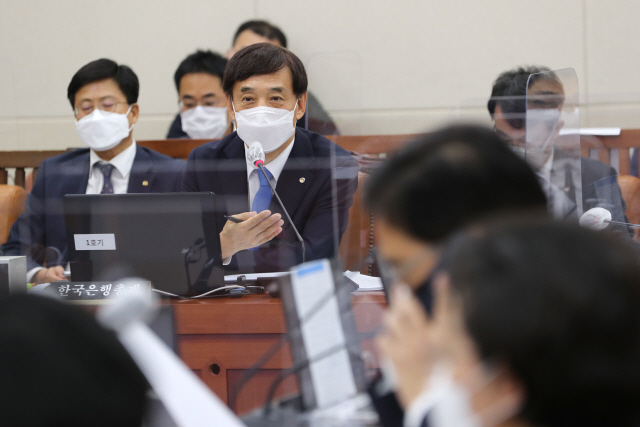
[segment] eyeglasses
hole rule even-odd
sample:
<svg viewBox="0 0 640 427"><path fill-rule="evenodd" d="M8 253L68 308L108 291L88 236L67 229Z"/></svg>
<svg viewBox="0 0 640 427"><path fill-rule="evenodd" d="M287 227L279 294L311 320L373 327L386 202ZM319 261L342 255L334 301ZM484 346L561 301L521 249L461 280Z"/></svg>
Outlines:
<svg viewBox="0 0 640 427"><path fill-rule="evenodd" d="M107 112L115 112L119 104L124 104L128 105L128 102L119 102L112 98L104 98L98 103L97 108L102 111ZM81 118L86 116L92 113L96 107L94 104L89 101L86 101L80 104L80 106L75 108L74 112L77 118Z"/></svg>

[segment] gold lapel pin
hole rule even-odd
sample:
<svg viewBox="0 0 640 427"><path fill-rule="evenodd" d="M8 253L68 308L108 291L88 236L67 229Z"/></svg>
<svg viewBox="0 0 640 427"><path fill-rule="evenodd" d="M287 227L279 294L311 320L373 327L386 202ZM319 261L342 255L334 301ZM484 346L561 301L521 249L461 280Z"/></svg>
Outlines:
<svg viewBox="0 0 640 427"><path fill-rule="evenodd" d="M150 183L146 180L145 179L142 183L143 186L148 186L149 184Z"/></svg>
<svg viewBox="0 0 640 427"><path fill-rule="evenodd" d="M305 182L305 178L303 177L302 176L299 180L300 183L304 183Z"/></svg>

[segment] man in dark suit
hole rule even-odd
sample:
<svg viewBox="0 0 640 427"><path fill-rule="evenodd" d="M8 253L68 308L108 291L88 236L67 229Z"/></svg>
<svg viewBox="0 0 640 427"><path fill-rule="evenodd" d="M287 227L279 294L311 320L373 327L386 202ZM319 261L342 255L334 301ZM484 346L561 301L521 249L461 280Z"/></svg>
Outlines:
<svg viewBox="0 0 640 427"><path fill-rule="evenodd" d="M139 87L137 76L130 68L107 59L99 59L84 66L74 75L68 87L68 98L74 111L79 137L89 148L75 150L43 161L39 169L34 186L26 202L26 210L12 226L8 240L0 249L4 255L28 255L28 280L35 283L43 283L64 279L63 273L67 250L62 201L65 194L103 194L165 192L179 192L183 162L137 145L132 137L132 128L138 119L139 109L137 102Z"/></svg>
<svg viewBox="0 0 640 427"><path fill-rule="evenodd" d="M564 88L559 78L546 67L530 66L513 69L500 74L494 83L487 106L494 123L495 132L518 152L523 154L526 146L526 158L540 177L550 202L550 210L559 218L577 217L575 210L575 194L581 190L583 212L598 206L604 207L611 211L614 220L625 222L625 206L617 181L617 173L614 168L596 160L578 156L579 147L574 147L575 151L568 153L554 146L559 130L563 125L560 115L564 101ZM536 150L535 144L525 142L527 130L532 133L532 127L538 127L550 126L545 136L551 141L544 150ZM531 122L532 112L542 112L541 119L536 123L527 123L527 118ZM550 115L551 123L544 123L544 113L555 112L557 116ZM577 174L571 174L579 169L581 177L581 186L576 185Z"/></svg>
<svg viewBox="0 0 640 427"><path fill-rule="evenodd" d="M295 123L305 112L307 96L307 77L302 62L288 50L273 44L259 42L236 53L227 65L223 81L223 88L228 99L229 113L237 124L237 130L219 141L210 142L192 151L187 162L183 180L183 191L213 191L218 197L218 217L222 254L229 271L280 271L302 262L302 247L272 192L263 173L247 160L246 152L253 141L260 141L265 153L264 165L271 180L305 243L307 260L335 257L340 239L347 226L348 214L357 184L358 163L344 150L320 135L294 127ZM234 215L241 223L226 221L223 215Z"/></svg>

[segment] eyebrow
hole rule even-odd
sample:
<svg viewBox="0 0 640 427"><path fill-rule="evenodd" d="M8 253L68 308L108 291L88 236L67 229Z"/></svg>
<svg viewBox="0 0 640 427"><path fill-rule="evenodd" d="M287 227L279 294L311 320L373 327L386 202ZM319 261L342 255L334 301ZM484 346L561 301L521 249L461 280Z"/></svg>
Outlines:
<svg viewBox="0 0 640 427"><path fill-rule="evenodd" d="M247 86L243 86L240 90L241 93L245 93L250 91L254 91L255 89L251 87Z"/></svg>
<svg viewBox="0 0 640 427"><path fill-rule="evenodd" d="M273 87L269 89L272 91L278 92L280 93L284 93L284 91L285 91L283 87L279 86L277 87Z"/></svg>

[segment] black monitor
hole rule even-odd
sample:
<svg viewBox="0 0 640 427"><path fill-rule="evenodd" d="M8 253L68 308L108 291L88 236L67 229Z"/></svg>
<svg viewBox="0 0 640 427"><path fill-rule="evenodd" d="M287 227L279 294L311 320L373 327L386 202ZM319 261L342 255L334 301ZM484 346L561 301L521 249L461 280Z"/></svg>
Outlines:
<svg viewBox="0 0 640 427"><path fill-rule="evenodd" d="M191 296L200 294L224 285L220 243L216 222L216 206L214 193L166 193L162 194L76 195L64 195L65 224L71 275L73 282L118 280L127 277L139 277L149 280L154 288L180 296Z"/></svg>

